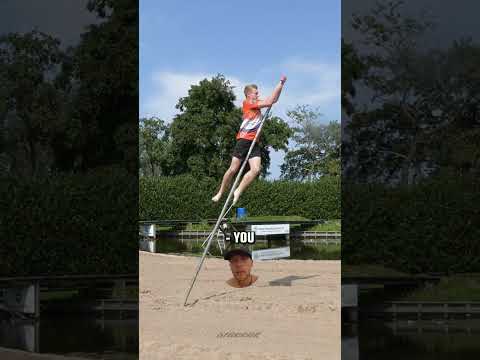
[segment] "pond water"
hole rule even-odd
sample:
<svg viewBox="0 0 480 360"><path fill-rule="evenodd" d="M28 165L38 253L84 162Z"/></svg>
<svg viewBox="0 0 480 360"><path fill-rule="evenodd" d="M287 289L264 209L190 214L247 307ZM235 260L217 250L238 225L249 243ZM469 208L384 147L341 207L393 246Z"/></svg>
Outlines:
<svg viewBox="0 0 480 360"><path fill-rule="evenodd" d="M21 350L42 353L50 353L92 358L98 358L116 360L128 360L138 358L138 346L139 340L138 319L120 319L116 320L91 317L55 317L42 315L41 319L36 321L28 320L17 320L13 321L5 320L0 322L0 347L16 348Z"/></svg>
<svg viewBox="0 0 480 360"><path fill-rule="evenodd" d="M357 324L342 324L342 360L378 360L382 359L395 360L448 360L458 359L467 360L480 359L480 320L476 319L468 320L422 320L416 321L408 320L396 321L368 320L363 319Z"/></svg>

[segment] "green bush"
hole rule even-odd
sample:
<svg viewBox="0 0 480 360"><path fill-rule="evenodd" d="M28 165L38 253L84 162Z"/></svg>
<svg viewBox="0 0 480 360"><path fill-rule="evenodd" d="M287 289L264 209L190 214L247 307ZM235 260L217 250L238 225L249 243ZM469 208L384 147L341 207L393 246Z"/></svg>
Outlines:
<svg viewBox="0 0 480 360"><path fill-rule="evenodd" d="M187 245L175 238L163 238L161 239L156 241L156 252L164 253L168 253L172 252L174 253L183 252L187 250Z"/></svg>
<svg viewBox="0 0 480 360"><path fill-rule="evenodd" d="M59 175L45 179L0 178L0 274L4 276L52 274L65 274L134 273L138 271L138 225L136 217L138 206L138 179L119 169L110 168L82 175Z"/></svg>
<svg viewBox="0 0 480 360"><path fill-rule="evenodd" d="M412 273L433 272L465 272L480 271L480 212L479 207L480 181L469 178L446 179L438 178L412 187L389 188L376 185L357 185L343 184L342 189L342 260L347 264L380 264L404 272Z"/></svg>
<svg viewBox="0 0 480 360"><path fill-rule="evenodd" d="M204 249L199 243L195 243L190 246L190 252L195 253L203 253Z"/></svg>
<svg viewBox="0 0 480 360"><path fill-rule="evenodd" d="M215 245L212 245L209 249L209 253L213 256L222 256L222 252L221 252L219 247ZM203 252L203 249L202 250Z"/></svg>
<svg viewBox="0 0 480 360"><path fill-rule="evenodd" d="M201 243L194 243L190 246L191 247L185 251L197 254L203 254L204 250L205 250L204 247L201 246ZM221 256L222 254L220 250L217 245L213 244L212 244L209 249L209 254L213 256Z"/></svg>
<svg viewBox="0 0 480 360"><path fill-rule="evenodd" d="M337 219L341 217L340 200L340 180L336 178L324 178L313 182L274 181L258 180L253 183L242 196L237 206L246 208L249 216L301 216L312 219ZM140 179L140 208L139 213L140 219L149 220L155 219L172 220L196 220L217 218L221 210L226 196L217 204L212 203L211 198L219 186L218 179L205 178L199 179L188 176L179 176L177 177L145 177Z"/></svg>
<svg viewBox="0 0 480 360"><path fill-rule="evenodd" d="M295 246L294 250L291 255L291 259L310 260L341 260L341 245L308 245L302 244L299 246Z"/></svg>

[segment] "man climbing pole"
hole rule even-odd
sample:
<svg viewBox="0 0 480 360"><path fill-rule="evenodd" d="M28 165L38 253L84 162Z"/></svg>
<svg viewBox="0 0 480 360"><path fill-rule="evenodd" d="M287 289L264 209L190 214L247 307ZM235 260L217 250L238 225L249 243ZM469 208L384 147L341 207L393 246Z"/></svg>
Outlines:
<svg viewBox="0 0 480 360"><path fill-rule="evenodd" d="M261 163L260 150L258 147L258 138L261 133L264 121L267 118L273 104L277 102L287 77L282 76L279 83L275 88L271 96L264 100L258 99L258 87L255 85L249 85L245 87L244 91L246 98L243 103L243 120L239 131L237 134L237 143L233 153L231 165L225 174L222 181L221 187L217 194L212 198L212 201L218 202L235 174L240 169L214 227L212 231L204 242L205 246L202 256L185 298L184 306L187 306L188 298L197 278L213 239L219 228L221 222L224 217L231 209L247 186L251 183L258 174L260 170ZM236 187L244 168L246 164L247 159L250 166L250 171L245 174L237 189ZM261 108L268 107L264 117L262 117ZM232 189L234 198L231 205L228 204L232 195Z"/></svg>
<svg viewBox="0 0 480 360"><path fill-rule="evenodd" d="M218 203L232 179L237 172L249 151L251 144L254 139L262 119L261 108L270 107L277 102L286 80L286 76L281 76L280 82L275 88L272 94L264 100L260 100L258 88L256 84L248 85L244 88L245 99L242 106L243 114L243 120L239 130L236 136L237 142L232 155L232 160L230 166L224 174L220 188L216 195L211 200ZM258 144L259 140L258 137L248 160L250 169L243 177L239 185L235 190L233 196L233 205L236 204L239 198L249 184L257 177L260 172L261 166L261 151Z"/></svg>

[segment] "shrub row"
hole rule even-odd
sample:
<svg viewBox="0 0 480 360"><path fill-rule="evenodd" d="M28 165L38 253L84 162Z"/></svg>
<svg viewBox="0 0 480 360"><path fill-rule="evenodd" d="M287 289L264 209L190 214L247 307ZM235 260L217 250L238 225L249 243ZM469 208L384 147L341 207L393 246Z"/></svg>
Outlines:
<svg viewBox="0 0 480 360"><path fill-rule="evenodd" d="M109 168L82 175L60 175L46 179L36 179L0 178L0 274L4 276L20 275L65 274L134 273L138 271L138 228L136 215L138 214L138 179L118 169Z"/></svg>
<svg viewBox="0 0 480 360"><path fill-rule="evenodd" d="M340 181L336 178L324 178L318 181L308 182L278 181L255 180L242 196L237 206L246 208L249 216L301 216L311 219L337 219L341 217L340 200ZM211 198L218 189L218 179L205 178L200 180L190 176L179 176L177 177L145 177L140 179L140 219L147 220L197 220L217 218L221 210L226 196L217 204L212 203Z"/></svg>
<svg viewBox="0 0 480 360"><path fill-rule="evenodd" d="M415 273L432 272L480 272L480 197L480 183L477 179L458 178L453 180L437 179L414 186L394 189L380 186L342 184L342 260L347 264L359 264L363 263L380 264L405 272Z"/></svg>

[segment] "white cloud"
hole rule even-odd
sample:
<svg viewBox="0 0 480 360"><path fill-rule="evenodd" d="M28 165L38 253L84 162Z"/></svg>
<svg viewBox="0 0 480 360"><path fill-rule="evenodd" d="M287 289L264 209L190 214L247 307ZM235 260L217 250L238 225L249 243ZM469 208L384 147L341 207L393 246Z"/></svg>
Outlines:
<svg viewBox="0 0 480 360"><path fill-rule="evenodd" d="M198 84L202 80L206 78L210 79L217 74L199 73L178 73L166 71L159 71L153 73L150 79L152 84L150 93L141 96L140 107L140 113L142 117L156 116L168 122L172 120L174 116L178 111L175 106L180 98L188 95L188 91L192 85ZM245 85L245 83L235 77L229 76L225 78L230 81L231 85L235 87L234 92L237 98L235 103L238 107L243 99L242 90Z"/></svg>
<svg viewBox="0 0 480 360"><path fill-rule="evenodd" d="M281 71L286 74L288 80L282 97L278 104L277 109L283 113L297 105L309 105L313 107L318 107L321 112L330 118L325 117L321 120L327 121L340 119L340 96L341 88L340 65L318 62L309 62L296 58L292 58L277 66L271 70Z"/></svg>
<svg viewBox="0 0 480 360"><path fill-rule="evenodd" d="M259 87L260 97L264 98L270 95L281 74L285 74L289 78L278 103L272 109L273 114L279 116L288 121L286 111L293 108L297 105L308 105L318 108L325 116L320 119L324 121L339 120L341 111L340 100L341 83L340 74L340 64L331 64L323 62L309 62L294 57L276 65L258 71L259 78L241 79L232 75L224 74L234 87L234 92L237 98L235 102L239 107L244 97L243 92L244 86L249 83L256 83ZM150 92L141 95L140 104L140 113L141 117L156 116L168 122L179 112L175 107L180 98L188 95L188 91L192 85L197 84L205 78L210 79L216 75L212 73L197 73L162 71L155 71L150 77L148 86L142 87ZM272 158L270 170L272 178L278 178L280 174L280 166L283 161L284 152L272 152Z"/></svg>
<svg viewBox="0 0 480 360"><path fill-rule="evenodd" d="M151 86L147 86L152 91L147 94L141 94L140 107L140 113L142 117L156 116L169 122L177 111L175 106L180 98L186 96L191 85L197 83L209 75L205 74L185 74L162 71L153 73L150 78Z"/></svg>
<svg viewBox="0 0 480 360"><path fill-rule="evenodd" d="M320 111L326 115L322 120L340 120L340 97L341 85L339 64L333 64L318 62L309 62L296 58L292 58L277 65L261 70L262 80L253 78L249 79L243 79L226 74L225 75L234 87L234 92L237 98L235 103L239 107L244 97L243 90L245 84L255 82L259 87L260 97L265 98L273 91L273 87L283 72L289 78L278 103L273 107L273 113L287 120L286 111L293 108L298 104L304 104L318 107ZM210 73L195 73L164 71L156 71L150 77L151 86L144 87L150 89L148 94L141 94L141 106L140 110L141 116L157 116L167 121L171 120L178 111L175 106L180 98L188 95L188 91L191 86L206 78L211 79L216 74Z"/></svg>

